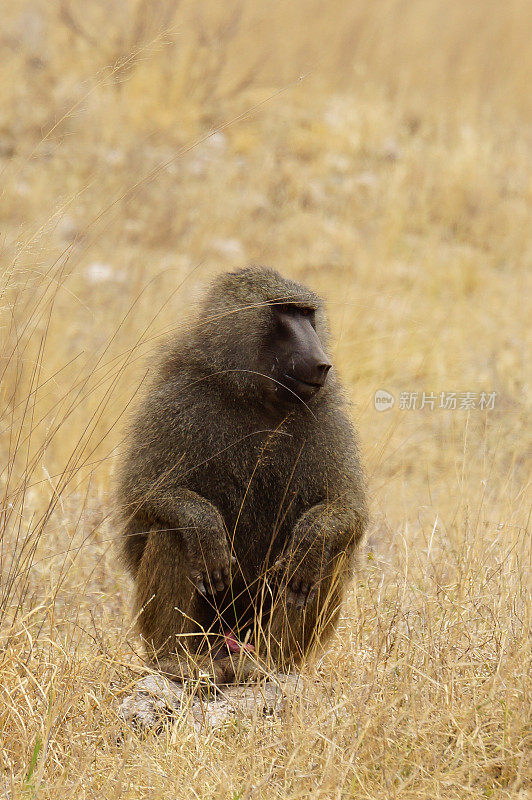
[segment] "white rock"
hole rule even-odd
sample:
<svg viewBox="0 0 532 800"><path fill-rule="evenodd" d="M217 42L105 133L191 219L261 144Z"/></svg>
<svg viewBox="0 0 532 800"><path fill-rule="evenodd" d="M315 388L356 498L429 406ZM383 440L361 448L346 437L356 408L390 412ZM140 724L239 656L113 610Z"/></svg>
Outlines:
<svg viewBox="0 0 532 800"><path fill-rule="evenodd" d="M142 730L156 730L168 719L188 719L197 731L203 728L217 729L235 717L251 718L258 715L264 716L282 711L289 697L293 697L298 685L298 676L294 674L277 673L258 683L237 684L220 687L211 687L212 691L205 691L192 693L189 687L170 680L161 675L149 675L138 682L133 693L126 698L119 707L119 716L126 723Z"/></svg>
<svg viewBox="0 0 532 800"><path fill-rule="evenodd" d="M93 284L100 284L112 281L121 282L125 280L125 275L124 271L118 270L108 263L95 261L86 266L84 273L86 280Z"/></svg>
<svg viewBox="0 0 532 800"><path fill-rule="evenodd" d="M215 238L211 240L211 247L219 254L231 260L236 260L240 261L245 259L245 251L241 242L235 238Z"/></svg>

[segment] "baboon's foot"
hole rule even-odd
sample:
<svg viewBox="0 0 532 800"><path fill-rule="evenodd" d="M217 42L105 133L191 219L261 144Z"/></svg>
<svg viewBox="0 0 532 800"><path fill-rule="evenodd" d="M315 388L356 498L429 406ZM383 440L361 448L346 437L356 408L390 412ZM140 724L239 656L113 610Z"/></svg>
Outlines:
<svg viewBox="0 0 532 800"><path fill-rule="evenodd" d="M215 685L224 685L236 683L243 683L252 680L258 679L265 676L265 672L256 659L252 658L244 652L237 654L231 654L225 657L217 659L212 662L212 668Z"/></svg>
<svg viewBox="0 0 532 800"><path fill-rule="evenodd" d="M267 672L262 664L257 659L252 645L238 641L232 631L228 631L220 644L201 656L193 655L187 656L169 655L152 662L151 666L159 672L166 678L179 683L186 684L191 688L195 686L222 685L247 682L247 681L265 677Z"/></svg>

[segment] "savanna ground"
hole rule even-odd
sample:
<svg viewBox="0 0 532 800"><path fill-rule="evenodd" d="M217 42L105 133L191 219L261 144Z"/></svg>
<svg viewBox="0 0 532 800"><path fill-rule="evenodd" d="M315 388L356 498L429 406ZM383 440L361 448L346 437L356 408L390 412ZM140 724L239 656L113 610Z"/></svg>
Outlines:
<svg viewBox="0 0 532 800"><path fill-rule="evenodd" d="M0 451L1 611L0 704L2 791L9 798L531 798L530 545L530 389L525 360L529 341L532 202L532 6L525 0L340 2L204 3L17 0L3 7L0 40L0 215L2 276ZM161 337L182 328L199 289L214 273L251 262L270 264L319 290L327 299L334 336L334 356L352 401L352 414L360 433L372 507L372 524L338 634L322 661L307 666L301 698L282 717L236 721L216 732L199 733L184 722L144 740L122 728L117 705L142 671L139 643L130 616L131 588L114 555L111 487L125 412L139 389ZM380 388L395 394L394 408L377 412L373 394ZM440 408L440 393L457 392L457 408ZM401 393L418 393L416 409L401 408ZM496 393L492 408L481 408L481 392ZM465 391L476 407L460 409Z"/></svg>

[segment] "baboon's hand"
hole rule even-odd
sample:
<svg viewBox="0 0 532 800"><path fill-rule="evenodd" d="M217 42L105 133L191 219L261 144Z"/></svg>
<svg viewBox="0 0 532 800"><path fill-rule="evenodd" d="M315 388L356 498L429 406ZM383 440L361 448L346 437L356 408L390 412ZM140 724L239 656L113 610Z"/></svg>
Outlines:
<svg viewBox="0 0 532 800"><path fill-rule="evenodd" d="M275 567L281 594L288 607L294 607L299 610L303 610L307 604L313 600L318 591L320 583L326 573L329 562L329 549L323 541L314 541L309 537L303 537L297 544L293 544L289 551L276 562Z"/></svg>
<svg viewBox="0 0 532 800"><path fill-rule="evenodd" d="M219 535L215 540L199 542L202 546L194 547L193 552L189 553L190 571L191 579L200 593L205 595L223 591L229 587L231 580L231 574L236 561L231 554L229 544L224 534L223 538Z"/></svg>

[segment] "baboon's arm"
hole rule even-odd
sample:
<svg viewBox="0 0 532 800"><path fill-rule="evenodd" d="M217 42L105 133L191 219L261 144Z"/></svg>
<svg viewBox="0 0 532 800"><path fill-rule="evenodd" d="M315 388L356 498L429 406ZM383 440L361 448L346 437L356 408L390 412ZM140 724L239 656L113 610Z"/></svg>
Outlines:
<svg viewBox="0 0 532 800"><path fill-rule="evenodd" d="M229 583L231 559L229 542L224 521L219 511L212 503L191 490L177 487L170 491L157 487L153 487L144 494L139 510L149 521L152 528L156 525L158 529L177 532L176 546L182 543L185 548L191 578L200 592L222 591Z"/></svg>
<svg viewBox="0 0 532 800"><path fill-rule="evenodd" d="M284 573L284 582L288 589L289 595L288 600L302 606L305 602L308 595L316 589L324 578L330 579L337 569L349 568L350 558L364 530L365 520L343 500L320 503L312 507L303 514L295 524L287 549L277 565L277 569Z"/></svg>
<svg viewBox="0 0 532 800"><path fill-rule="evenodd" d="M312 507L303 514L295 524L292 535L292 549L305 552L318 551L322 553L328 552L329 556L333 558L342 553L350 551L358 542L363 532L364 522L354 509L343 500L321 502Z"/></svg>

